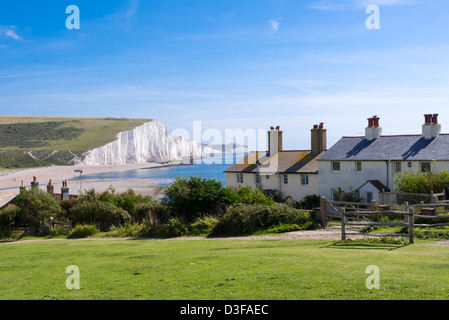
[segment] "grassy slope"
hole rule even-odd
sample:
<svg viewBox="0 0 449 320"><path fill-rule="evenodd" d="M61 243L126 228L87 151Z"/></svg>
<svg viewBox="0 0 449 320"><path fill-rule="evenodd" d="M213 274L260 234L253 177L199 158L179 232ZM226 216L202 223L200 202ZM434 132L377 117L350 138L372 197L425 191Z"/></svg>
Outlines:
<svg viewBox="0 0 449 320"><path fill-rule="evenodd" d="M363 245L343 244L333 241L309 240L252 241L232 240L208 240L204 241L180 240L154 241L148 240L130 241L68 241L4 244L0 246L1 262L0 299L174 299L209 299L213 300L230 299L293 299L445 299L449 298L449 283L447 279L449 248L416 244L408 246L367 244ZM80 269L81 289L69 291L64 285L68 276L65 271L68 265L77 265ZM365 272L370 264L380 267L380 290L366 289L365 282L368 276Z"/></svg>
<svg viewBox="0 0 449 320"><path fill-rule="evenodd" d="M65 139L45 140L45 145L36 147L22 148L18 146L10 146L0 149L0 168L22 168L55 165L63 165L70 164L73 157L73 153L80 155L84 152L91 149L102 146L115 140L118 133L130 130L152 119L132 119L110 118L86 118L64 117L39 117L17 116L0 116L0 125L13 124L24 124L48 122L57 122L63 124L58 128L72 128L81 129L82 131L76 138L70 139ZM33 155L39 159L46 159L43 161L34 159L26 152L33 151ZM6 137L14 141L21 137ZM58 154L52 155L53 150L58 150ZM37 133L36 141L40 139Z"/></svg>
<svg viewBox="0 0 449 320"><path fill-rule="evenodd" d="M0 116L0 124L30 123L47 122L51 121L60 122L65 122L64 127L72 127L82 129L83 133L75 139L71 140L54 140L48 141L49 145L44 147L32 148L30 150L68 150L85 151L93 148L102 146L114 140L119 132L131 130L136 127L150 120L151 119L133 119L111 118L86 118L64 117L39 117L17 116ZM13 147L7 149L18 149Z"/></svg>

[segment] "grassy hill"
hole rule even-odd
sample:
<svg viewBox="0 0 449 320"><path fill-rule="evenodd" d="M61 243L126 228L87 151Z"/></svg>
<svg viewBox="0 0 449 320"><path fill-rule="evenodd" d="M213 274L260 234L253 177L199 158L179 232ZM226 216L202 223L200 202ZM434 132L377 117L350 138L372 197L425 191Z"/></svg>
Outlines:
<svg viewBox="0 0 449 320"><path fill-rule="evenodd" d="M130 130L152 119L97 118L52 117L10 116L0 116L0 168L23 168L53 165L63 165L72 164L74 155L79 156L86 151L106 144L115 140L118 133Z"/></svg>

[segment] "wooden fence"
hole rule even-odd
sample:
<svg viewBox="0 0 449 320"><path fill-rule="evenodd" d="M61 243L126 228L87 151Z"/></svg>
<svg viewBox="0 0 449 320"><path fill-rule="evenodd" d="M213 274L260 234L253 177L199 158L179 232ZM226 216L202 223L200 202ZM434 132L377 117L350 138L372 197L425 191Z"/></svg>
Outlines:
<svg viewBox="0 0 449 320"><path fill-rule="evenodd" d="M327 228L328 222L335 218L339 220L341 224L341 240L347 240L346 230L346 226L398 226L406 228L407 233L401 233L389 234L381 233L379 234L367 233L366 236L393 237L408 237L410 245L414 243L414 227L426 227L449 226L449 223L435 223L431 224L427 223L415 224L415 218L443 220L444 219L449 219L449 215L441 215L449 212L445 207L449 207L449 203L445 201L427 204L419 204L409 205L407 201L404 205L404 210L390 210L388 206L383 205L379 205L374 201L369 204L363 203L336 201L329 201L323 196L320 202L320 216L323 227ZM404 221L386 222L376 221L375 216L384 214L404 216ZM444 208L442 211L437 208Z"/></svg>
<svg viewBox="0 0 449 320"><path fill-rule="evenodd" d="M424 193L415 193L393 192L387 192L383 190L379 193L378 200L379 204L384 205L388 205L407 202L412 203L414 198L414 202L437 203L441 200L438 199L445 196L445 192L437 193L432 192L428 194Z"/></svg>

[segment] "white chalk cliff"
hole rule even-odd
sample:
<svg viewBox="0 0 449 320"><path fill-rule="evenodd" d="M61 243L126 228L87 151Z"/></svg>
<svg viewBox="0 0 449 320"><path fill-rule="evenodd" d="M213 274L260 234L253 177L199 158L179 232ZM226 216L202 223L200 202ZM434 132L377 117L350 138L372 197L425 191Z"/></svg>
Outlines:
<svg viewBox="0 0 449 320"><path fill-rule="evenodd" d="M78 164L81 165L111 165L134 164L153 162L163 163L180 161L185 162L189 162L191 155L194 158L199 158L203 155L207 155L214 152L214 150L203 146L197 142L180 137L169 136L167 129L161 121L157 120L152 120L129 131L119 133L116 140L101 147L93 149L85 153Z"/></svg>

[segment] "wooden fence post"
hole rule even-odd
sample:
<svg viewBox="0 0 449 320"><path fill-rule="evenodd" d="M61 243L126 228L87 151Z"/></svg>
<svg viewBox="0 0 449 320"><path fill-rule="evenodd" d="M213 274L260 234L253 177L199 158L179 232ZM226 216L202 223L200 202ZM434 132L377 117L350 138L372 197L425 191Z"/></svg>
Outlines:
<svg viewBox="0 0 449 320"><path fill-rule="evenodd" d="M405 207L404 211L407 212L409 212L409 204L407 200L406 202L404 202ZM404 221L407 225L409 222L409 216L410 215L406 214L404 216Z"/></svg>
<svg viewBox="0 0 449 320"><path fill-rule="evenodd" d="M409 244L413 244L414 242L414 208L410 208L409 211L408 225L409 239Z"/></svg>
<svg viewBox="0 0 449 320"><path fill-rule="evenodd" d="M345 208L342 208L341 211L341 240L346 240L345 227Z"/></svg>
<svg viewBox="0 0 449 320"><path fill-rule="evenodd" d="M320 198L320 216L322 225L325 230L327 227L327 200L324 196Z"/></svg>

